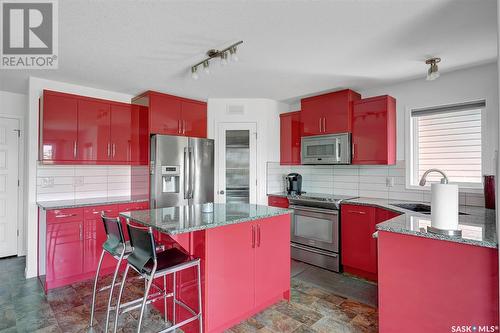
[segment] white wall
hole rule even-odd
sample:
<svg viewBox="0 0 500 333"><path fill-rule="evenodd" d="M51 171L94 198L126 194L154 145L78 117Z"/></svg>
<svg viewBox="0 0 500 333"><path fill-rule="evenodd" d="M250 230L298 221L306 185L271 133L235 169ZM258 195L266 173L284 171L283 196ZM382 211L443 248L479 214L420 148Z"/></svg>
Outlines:
<svg viewBox="0 0 500 333"><path fill-rule="evenodd" d="M9 115L21 117L25 118L27 111L27 96L23 94L20 94L3 91L0 91L0 115Z"/></svg>
<svg viewBox="0 0 500 333"><path fill-rule="evenodd" d="M26 238L27 249L26 270L26 278L35 277L37 273L37 246L38 241L37 234L38 229L37 218L36 193L37 189L38 130L39 126L38 115L38 102L43 90L46 89L111 100L123 102L130 102L133 96L126 94L77 85L63 82L42 79L34 77L30 77L29 81L28 104L28 108L26 130L27 136L26 171L25 201L27 214L25 218L27 227Z"/></svg>
<svg viewBox="0 0 500 333"><path fill-rule="evenodd" d="M280 126L278 114L289 111L289 105L268 99L208 99L208 137L215 140L217 137L217 132L218 124L224 122L253 122L257 124L257 131L258 135L257 144L257 177L258 181L257 192L257 203L267 204L266 189L266 161L278 161L280 152L280 137L279 132ZM243 114L233 114L227 109L235 106L243 109ZM215 191L219 190L217 173L215 176ZM216 143L215 171L217 169L217 161L218 147Z"/></svg>
<svg viewBox="0 0 500 333"><path fill-rule="evenodd" d="M359 91L363 97L367 97L388 94L396 98L397 102L397 160L405 160L405 114L407 109L457 103L474 100L485 99L487 104L482 116L483 134L482 140L483 144L482 151L483 174L495 174L495 169L493 158L495 152L498 148L499 97L498 88L497 63L492 63L466 69L443 73L436 81L426 81L424 74L421 78L386 86L381 86ZM441 67L445 66L444 62Z"/></svg>

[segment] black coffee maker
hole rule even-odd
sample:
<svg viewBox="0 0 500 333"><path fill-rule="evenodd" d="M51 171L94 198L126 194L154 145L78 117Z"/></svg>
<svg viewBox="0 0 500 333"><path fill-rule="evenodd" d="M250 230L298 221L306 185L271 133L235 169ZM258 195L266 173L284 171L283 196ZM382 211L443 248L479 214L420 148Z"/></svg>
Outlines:
<svg viewBox="0 0 500 333"><path fill-rule="evenodd" d="M302 192L302 177L300 174L296 173L289 173L285 178L286 186L286 190L288 195L300 195Z"/></svg>

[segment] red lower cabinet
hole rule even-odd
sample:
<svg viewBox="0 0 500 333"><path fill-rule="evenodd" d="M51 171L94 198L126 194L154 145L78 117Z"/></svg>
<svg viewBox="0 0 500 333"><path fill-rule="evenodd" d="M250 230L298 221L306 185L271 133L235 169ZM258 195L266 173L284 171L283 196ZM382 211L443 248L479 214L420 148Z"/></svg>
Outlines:
<svg viewBox="0 0 500 333"><path fill-rule="evenodd" d="M86 280L95 276L103 245L107 238L102 220L99 215L103 212L109 217L117 217L119 212L145 209L149 206L148 201L128 204L95 206L82 208L54 209L45 211L41 210L39 216L40 222L39 247L39 274L46 291L55 288ZM101 275L109 274L114 270L117 261L109 255L105 255L101 270ZM128 232L124 227L124 235L128 240Z"/></svg>
<svg viewBox="0 0 500 333"><path fill-rule="evenodd" d="M270 206L282 208L288 208L289 206L289 202L287 198L285 197L269 195L268 198L268 206Z"/></svg>
<svg viewBox="0 0 500 333"><path fill-rule="evenodd" d="M399 215L398 213L384 209L378 207L346 204L341 206L341 255L343 268L345 272L365 278L370 280L377 281L377 239L372 236L376 231L376 224L380 223L384 221Z"/></svg>

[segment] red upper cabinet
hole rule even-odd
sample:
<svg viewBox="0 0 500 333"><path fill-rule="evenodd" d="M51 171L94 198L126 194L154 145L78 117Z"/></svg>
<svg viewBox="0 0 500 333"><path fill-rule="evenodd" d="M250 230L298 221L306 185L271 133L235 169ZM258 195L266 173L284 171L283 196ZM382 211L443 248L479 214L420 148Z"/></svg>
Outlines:
<svg viewBox="0 0 500 333"><path fill-rule="evenodd" d="M77 160L77 142L78 112L77 99L70 95L62 94L44 90L43 97L41 102L40 129L40 160L46 162L54 163L61 162L69 162Z"/></svg>
<svg viewBox="0 0 500 333"><path fill-rule="evenodd" d="M207 104L203 102L193 101L181 101L181 117L182 121L181 128L182 135L192 137L207 138Z"/></svg>
<svg viewBox="0 0 500 333"><path fill-rule="evenodd" d="M105 102L90 100L78 100L78 160L83 161L107 161L110 157L111 152L110 139L110 104Z"/></svg>
<svg viewBox="0 0 500 333"><path fill-rule="evenodd" d="M280 114L280 164L285 165L296 165L301 164L301 134L302 130L301 115L301 111Z"/></svg>
<svg viewBox="0 0 500 333"><path fill-rule="evenodd" d="M132 99L132 104L141 105L148 108L149 118L149 130L150 134L174 135L207 138L207 103L152 91L148 91Z"/></svg>
<svg viewBox="0 0 500 333"><path fill-rule="evenodd" d="M301 100L301 118L303 125L303 136L331 134L351 132L353 101L360 100L361 95L349 89L343 90L307 98Z"/></svg>
<svg viewBox="0 0 500 333"><path fill-rule="evenodd" d="M379 164L388 165L396 163L396 101L392 96L382 96L364 99L354 102L352 128L352 143L353 147L352 156L352 164L369 164L367 165Z"/></svg>
<svg viewBox="0 0 500 333"><path fill-rule="evenodd" d="M111 104L110 132L110 160L120 162L128 162L132 161L132 137L133 133L132 118L132 106L129 104Z"/></svg>
<svg viewBox="0 0 500 333"><path fill-rule="evenodd" d="M150 129L151 133L170 135L181 135L181 101L173 96L155 93L149 93Z"/></svg>

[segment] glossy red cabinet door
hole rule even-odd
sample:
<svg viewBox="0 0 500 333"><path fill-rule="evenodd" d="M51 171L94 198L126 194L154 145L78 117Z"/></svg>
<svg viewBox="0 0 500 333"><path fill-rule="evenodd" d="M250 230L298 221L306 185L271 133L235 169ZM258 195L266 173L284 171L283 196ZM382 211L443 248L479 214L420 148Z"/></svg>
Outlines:
<svg viewBox="0 0 500 333"><path fill-rule="evenodd" d="M345 271L371 279L376 279L376 253L373 252L373 245L375 241L372 236L376 216L374 207L353 205L341 205L341 243L342 263Z"/></svg>
<svg viewBox="0 0 500 333"><path fill-rule="evenodd" d="M309 98L301 100L301 120L303 128L303 135L305 136L318 135L323 134L323 113L327 106L327 102L326 98L314 97L316 98Z"/></svg>
<svg viewBox="0 0 500 333"><path fill-rule="evenodd" d="M64 94L59 94L54 92L44 91L42 102L42 109L40 129L40 160L55 162L73 161L77 158L76 154L78 119L77 99Z"/></svg>
<svg viewBox="0 0 500 333"><path fill-rule="evenodd" d="M133 126L138 126L138 124L132 123L132 106L125 104L111 104L110 131L110 143L111 145L110 160L118 162L130 162L132 159L132 138Z"/></svg>
<svg viewBox="0 0 500 333"><path fill-rule="evenodd" d="M254 223L242 223L206 230L206 238L207 250L206 257L212 259L207 266L207 282L213 294L204 301L207 303L205 316L209 332L220 332L219 325L226 322L228 318L239 318L245 315L246 311L253 308L255 303L254 296L254 273L255 249L253 245L253 231Z"/></svg>
<svg viewBox="0 0 500 333"><path fill-rule="evenodd" d="M268 198L268 205L270 206L282 208L288 208L289 206L289 202L287 198L278 196L269 195Z"/></svg>
<svg viewBox="0 0 500 333"><path fill-rule="evenodd" d="M387 165L396 163L396 102L394 98L389 96L372 97L354 102L353 111L352 141L353 147L352 160L352 164L380 164Z"/></svg>
<svg viewBox="0 0 500 333"><path fill-rule="evenodd" d="M324 113L324 121L323 119L324 133L327 134L344 133L351 132L353 101L358 100L362 97L359 94L351 90L347 89L329 94L327 108Z"/></svg>
<svg viewBox="0 0 500 333"><path fill-rule="evenodd" d="M207 104L202 102L182 101L181 105L182 109L181 117L182 121L181 127L182 131L182 135L192 137L207 138Z"/></svg>
<svg viewBox="0 0 500 333"><path fill-rule="evenodd" d="M131 111L132 127L131 131L130 154L130 161L134 164L148 164L149 144L149 136L148 113L148 108L144 106L136 105L131 105Z"/></svg>
<svg viewBox="0 0 500 333"><path fill-rule="evenodd" d="M110 134L110 104L95 100L78 100L78 159L81 161L108 161L111 155Z"/></svg>
<svg viewBox="0 0 500 333"><path fill-rule="evenodd" d="M301 126L301 111L298 112L293 112L280 114L280 165L301 165Z"/></svg>
<svg viewBox="0 0 500 333"><path fill-rule="evenodd" d="M59 280L82 274L83 272L83 260L84 256L83 245L83 221L66 221L58 223L51 222L47 220L46 267L46 277L47 281Z"/></svg>
<svg viewBox="0 0 500 333"><path fill-rule="evenodd" d="M181 135L181 101L173 96L165 95L166 94L151 93L149 96L150 128L151 133L155 134L174 135Z"/></svg>
<svg viewBox="0 0 500 333"><path fill-rule="evenodd" d="M259 220L255 222L256 232L255 282L255 299L257 305L270 301L269 297L274 297L278 289L284 292L290 289L290 267L289 263L291 254L290 251L290 215L282 215L276 218ZM283 265L276 264L283 263Z"/></svg>

